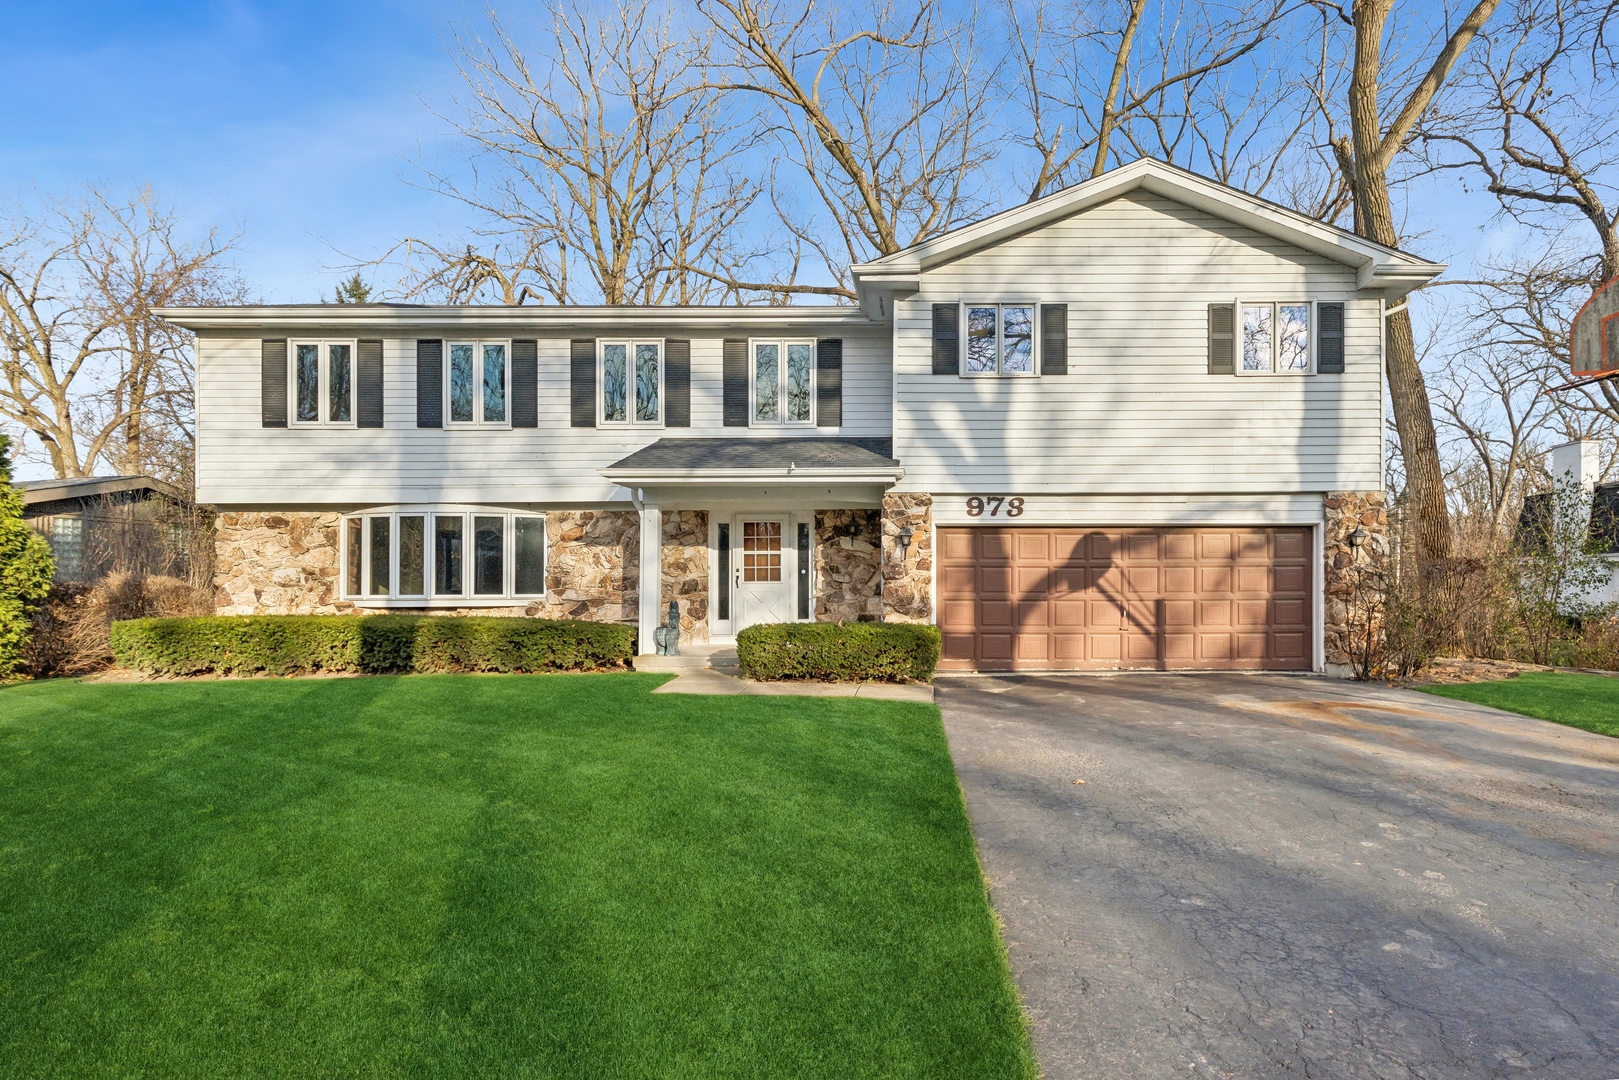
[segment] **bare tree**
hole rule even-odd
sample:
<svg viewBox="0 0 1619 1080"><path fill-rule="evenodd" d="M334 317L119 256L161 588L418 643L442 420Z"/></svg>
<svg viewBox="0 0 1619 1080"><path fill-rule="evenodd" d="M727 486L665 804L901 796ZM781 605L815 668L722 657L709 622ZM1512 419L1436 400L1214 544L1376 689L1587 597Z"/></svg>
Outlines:
<svg viewBox="0 0 1619 1080"><path fill-rule="evenodd" d="M647 0L591 5L548 0L531 43L491 15L489 39L458 39L458 64L465 91L444 116L474 149L470 183L430 172L429 183L481 215L473 243L446 244L410 237L387 256L403 262L405 296L434 296L455 304L475 301L642 304L699 302L722 290L713 276L747 264L735 226L762 190L759 181L729 175L725 163L747 144L752 132L729 117L717 93L702 86L710 46L703 36L685 32L669 9Z"/></svg>
<svg viewBox="0 0 1619 1080"><path fill-rule="evenodd" d="M854 299L847 267L875 256L888 255L946 231L984 209L977 185L992 154L990 74L979 68L973 11L955 19L956 29L947 32L939 0L920 0L902 12L899 0L877 0L860 7L820 9L810 0L781 9L766 0L700 0L698 5L731 50L709 84L720 92L763 100L775 143L784 157L772 179L772 206L790 237L795 268L806 252L820 260L836 285L779 285L784 295L815 294ZM808 213L795 204L802 195L812 202Z"/></svg>
<svg viewBox="0 0 1619 1080"><path fill-rule="evenodd" d="M1285 7L1283 0L1260 0L1250 3L1189 3L1184 0L1119 0L1101 6L1051 0L1030 6L1007 0L1004 9L1012 64L1025 117L1026 139L1038 158L1029 200L1135 157L1152 156L1201 171L1256 192L1263 189L1281 156L1280 149L1306 129L1307 114L1290 103L1298 89L1273 70L1272 59L1260 49L1277 34ZM1294 123L1276 123L1284 115Z"/></svg>
<svg viewBox="0 0 1619 1080"><path fill-rule="evenodd" d="M81 202L56 204L31 213L19 206L0 243L0 418L29 432L58 477L89 475L102 463L129 474L152 470L173 477L189 453L192 396L190 334L153 316L156 306L242 301L245 288L223 262L234 241L213 230L189 240L176 216L145 189L129 200L116 200L93 186Z"/></svg>
<svg viewBox="0 0 1619 1080"><path fill-rule="evenodd" d="M1417 124L1431 106L1460 58L1502 0L1478 0L1459 23L1442 27L1414 65L1398 65L1384 51L1395 0L1354 0L1349 14L1323 4L1353 31L1347 92L1348 136L1330 128L1331 147L1353 199L1353 221L1356 234L1393 248L1401 242L1390 195L1390 173L1416 136ZM1427 389L1417 354L1409 313L1400 306L1386 316L1385 365L1413 520L1417 561L1422 565L1448 558L1452 549L1441 457ZM1330 122L1334 108L1324 101L1324 112Z"/></svg>

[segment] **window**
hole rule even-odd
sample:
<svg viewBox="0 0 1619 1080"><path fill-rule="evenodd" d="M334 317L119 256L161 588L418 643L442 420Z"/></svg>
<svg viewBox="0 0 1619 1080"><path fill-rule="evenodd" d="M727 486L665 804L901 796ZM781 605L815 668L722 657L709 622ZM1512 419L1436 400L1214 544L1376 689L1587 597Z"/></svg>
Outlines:
<svg viewBox="0 0 1619 1080"><path fill-rule="evenodd" d="M963 354L963 374L974 376L1028 376L1036 374L1033 330L1035 305L1031 303L987 305L968 304L965 309L967 334L966 347Z"/></svg>
<svg viewBox="0 0 1619 1080"><path fill-rule="evenodd" d="M350 516L344 522L343 592L360 603L410 607L469 606L545 594L545 518L538 515L479 508L427 507L376 510Z"/></svg>
<svg viewBox="0 0 1619 1080"><path fill-rule="evenodd" d="M1244 374L1309 374L1311 369L1312 305L1307 302L1253 303L1241 303L1242 353L1240 372Z"/></svg>
<svg viewBox="0 0 1619 1080"><path fill-rule="evenodd" d="M599 346L599 422L605 424L662 424L661 408L663 393L663 341L600 341Z"/></svg>
<svg viewBox="0 0 1619 1080"><path fill-rule="evenodd" d="M290 345L292 362L289 366L290 395L293 406L293 423L303 425L325 424L354 426L354 372L355 342L293 341Z"/></svg>
<svg viewBox="0 0 1619 1080"><path fill-rule="evenodd" d="M49 541L56 563L55 576L57 580L78 581L83 573L83 521L82 517L55 516L50 519Z"/></svg>
<svg viewBox="0 0 1619 1080"><path fill-rule="evenodd" d="M449 426L508 426L509 347L507 342L450 342L446 350L446 375L445 380L446 410Z"/></svg>
<svg viewBox="0 0 1619 1080"><path fill-rule="evenodd" d="M814 392L815 346L813 341L769 341L755 340L751 342L752 374L750 393L752 404L752 422L754 426L793 425L814 425Z"/></svg>

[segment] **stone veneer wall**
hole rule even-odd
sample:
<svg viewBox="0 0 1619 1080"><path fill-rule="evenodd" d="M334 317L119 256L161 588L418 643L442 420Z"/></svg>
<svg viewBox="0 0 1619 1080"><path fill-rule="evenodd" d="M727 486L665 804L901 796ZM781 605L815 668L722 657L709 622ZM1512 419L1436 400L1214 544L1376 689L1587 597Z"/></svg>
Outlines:
<svg viewBox="0 0 1619 1080"><path fill-rule="evenodd" d="M709 639L709 578L708 511L666 510L662 516L662 537L661 558L662 580L659 625L663 624L668 605L672 601L679 604L681 634L680 644L705 645Z"/></svg>
<svg viewBox="0 0 1619 1080"><path fill-rule="evenodd" d="M1329 492L1324 499L1325 611L1323 615L1326 671L1344 678L1354 674L1351 642L1359 636L1362 652L1369 622L1371 634L1381 636L1382 630L1378 622L1390 554L1386 501L1383 491ZM1359 526L1366 535L1359 547L1352 547L1347 537Z"/></svg>
<svg viewBox="0 0 1619 1080"><path fill-rule="evenodd" d="M931 495L923 493L889 493L884 495L882 509L883 621L927 623L932 621L933 546L932 541ZM902 560L897 543L898 533L908 524L914 536Z"/></svg>
<svg viewBox="0 0 1619 1080"><path fill-rule="evenodd" d="M340 598L340 514L278 512L274 513L221 513L217 519L215 581L217 614L352 614L356 605ZM635 512L555 511L547 512L547 597L518 602L508 607L433 609L438 614L516 615L636 623L638 616L639 517Z"/></svg>
<svg viewBox="0 0 1619 1080"><path fill-rule="evenodd" d="M817 592L815 599L815 617L817 621L880 621L883 616L883 575L881 563L882 528L880 511L873 509L816 510L814 555Z"/></svg>
<svg viewBox="0 0 1619 1080"><path fill-rule="evenodd" d="M353 612L353 604L341 599L339 513L223 513L219 514L216 521L215 608L220 615L272 614L332 614Z"/></svg>

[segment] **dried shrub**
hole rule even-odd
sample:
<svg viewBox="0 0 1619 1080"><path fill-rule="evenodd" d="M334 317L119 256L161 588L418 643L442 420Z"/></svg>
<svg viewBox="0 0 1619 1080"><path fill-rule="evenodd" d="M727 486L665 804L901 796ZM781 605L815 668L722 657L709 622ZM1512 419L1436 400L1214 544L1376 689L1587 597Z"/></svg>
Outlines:
<svg viewBox="0 0 1619 1080"><path fill-rule="evenodd" d="M59 583L35 615L33 637L25 660L34 677L85 675L106 669L114 662L109 637L111 622L128 619L203 615L213 612L212 593L173 576L115 573L93 584Z"/></svg>

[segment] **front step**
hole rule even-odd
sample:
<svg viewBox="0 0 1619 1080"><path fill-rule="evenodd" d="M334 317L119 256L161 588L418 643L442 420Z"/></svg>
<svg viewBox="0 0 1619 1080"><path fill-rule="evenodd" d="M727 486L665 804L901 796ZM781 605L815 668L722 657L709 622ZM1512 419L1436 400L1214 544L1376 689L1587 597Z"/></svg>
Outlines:
<svg viewBox="0 0 1619 1080"><path fill-rule="evenodd" d="M682 654L677 656L641 655L634 658L633 665L637 672L658 672L681 673L698 670L713 669L729 674L738 674L740 670L735 645L694 645L682 647Z"/></svg>

